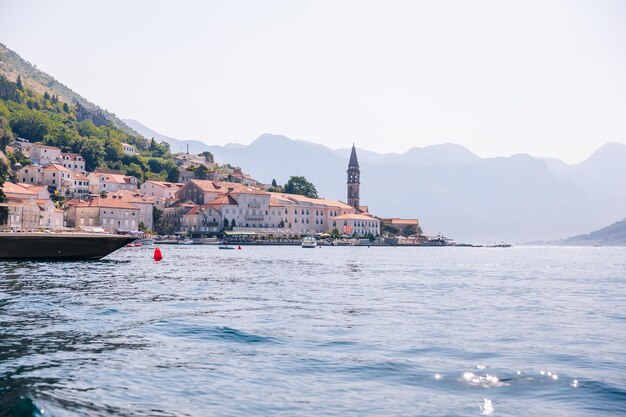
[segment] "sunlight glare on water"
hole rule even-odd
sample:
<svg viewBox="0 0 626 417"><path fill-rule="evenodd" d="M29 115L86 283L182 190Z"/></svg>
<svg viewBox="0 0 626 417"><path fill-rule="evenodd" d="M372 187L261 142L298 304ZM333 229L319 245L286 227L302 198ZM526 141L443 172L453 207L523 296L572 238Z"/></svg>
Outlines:
<svg viewBox="0 0 626 417"><path fill-rule="evenodd" d="M221 251L212 246L164 246L162 262L154 262L149 248L125 248L99 262L51 263L1 262L0 269L0 416L182 416L315 415L530 416L534 415L611 416L626 414L626 248L391 248L340 247L305 250L298 247L245 247L240 251Z"/></svg>

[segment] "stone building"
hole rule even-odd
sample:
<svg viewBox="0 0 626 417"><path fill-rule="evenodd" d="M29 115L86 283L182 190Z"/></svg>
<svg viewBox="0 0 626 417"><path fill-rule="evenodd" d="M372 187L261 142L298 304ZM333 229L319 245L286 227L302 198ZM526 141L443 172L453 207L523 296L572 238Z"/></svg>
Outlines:
<svg viewBox="0 0 626 417"><path fill-rule="evenodd" d="M86 200L80 200L76 199L65 202L67 227L81 227L85 228L94 227L99 227L109 231L137 231L139 224L139 208L118 198L109 198L96 197Z"/></svg>
<svg viewBox="0 0 626 417"><path fill-rule="evenodd" d="M88 175L90 193L94 194L98 194L102 192L115 192L121 190L127 190L134 191L138 190L138 182L136 177L113 173L97 171Z"/></svg>
<svg viewBox="0 0 626 417"><path fill-rule="evenodd" d="M60 159L61 155L61 149L57 147L44 145L37 143L31 146L29 150L29 158L33 163L45 166L51 163L58 163Z"/></svg>

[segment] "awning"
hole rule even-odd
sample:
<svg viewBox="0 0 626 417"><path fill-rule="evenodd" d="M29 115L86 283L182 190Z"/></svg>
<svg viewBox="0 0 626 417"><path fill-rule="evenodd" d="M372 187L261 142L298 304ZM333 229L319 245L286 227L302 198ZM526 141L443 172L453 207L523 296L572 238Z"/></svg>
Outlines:
<svg viewBox="0 0 626 417"><path fill-rule="evenodd" d="M258 234L256 232L248 231L226 231L223 233L229 236L254 236Z"/></svg>

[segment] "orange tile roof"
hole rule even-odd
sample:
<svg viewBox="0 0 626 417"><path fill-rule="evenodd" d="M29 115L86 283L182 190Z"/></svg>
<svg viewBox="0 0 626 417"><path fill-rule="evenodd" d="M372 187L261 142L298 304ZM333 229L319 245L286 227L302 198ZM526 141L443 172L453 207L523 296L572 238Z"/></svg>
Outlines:
<svg viewBox="0 0 626 417"><path fill-rule="evenodd" d="M382 222L387 223L402 225L419 225L419 220L417 219L410 219L390 218L384 218L386 219L381 219Z"/></svg>
<svg viewBox="0 0 626 417"><path fill-rule="evenodd" d="M330 218L333 220L354 220L373 221L377 221L379 220L375 218L367 215L361 214L346 214Z"/></svg>
<svg viewBox="0 0 626 417"><path fill-rule="evenodd" d="M53 170L65 172L70 172L72 171L67 168L63 167L62 165L52 163L50 164L44 168L44 171L51 171Z"/></svg>
<svg viewBox="0 0 626 417"><path fill-rule="evenodd" d="M55 149L60 151L61 149L57 147L53 146L46 145L38 143L34 143L33 145L32 143L32 147L46 148L49 149Z"/></svg>
<svg viewBox="0 0 626 417"><path fill-rule="evenodd" d="M79 172L72 172L72 178L76 180L88 181L88 177L83 174Z"/></svg>
<svg viewBox="0 0 626 417"><path fill-rule="evenodd" d="M29 189L28 188L21 185L10 182L5 182L3 185L2 190L3 190L5 194L11 193L18 194L26 194L35 196L37 193L34 192Z"/></svg>
<svg viewBox="0 0 626 417"><path fill-rule="evenodd" d="M79 158L83 159L81 154L73 153L66 153L62 152L61 155L61 156L65 156L69 158L71 160L76 160Z"/></svg>
<svg viewBox="0 0 626 417"><path fill-rule="evenodd" d="M38 193L45 190L46 192L47 190L47 186L41 185L35 185L24 183L23 184L19 184L23 187L27 188L27 189L36 193Z"/></svg>
<svg viewBox="0 0 626 417"><path fill-rule="evenodd" d="M162 181L147 180L146 183L150 183L161 187L168 188L175 188L173 187L180 188L181 188L185 185L181 183L162 182Z"/></svg>
<svg viewBox="0 0 626 417"><path fill-rule="evenodd" d="M211 206L232 205L237 205L238 203L232 196L228 195L224 195L206 204Z"/></svg>
<svg viewBox="0 0 626 417"><path fill-rule="evenodd" d="M120 199L127 202L136 203L155 203L157 199L156 197L152 197L144 195L136 191L126 190L118 190L118 191L107 194L107 198L115 198Z"/></svg>
<svg viewBox="0 0 626 417"><path fill-rule="evenodd" d="M99 173L93 173L92 175L100 176L104 176L106 181L112 183L125 184L130 183L133 177L131 176L126 176L121 174Z"/></svg>
<svg viewBox="0 0 626 417"><path fill-rule="evenodd" d="M349 210L354 208L340 201L321 198L311 198L300 195L293 194L279 193L270 193L273 198L275 199L274 204L279 207L280 201L284 202L288 202L290 201L300 203L307 203L315 205L320 205L325 207L329 207Z"/></svg>
<svg viewBox="0 0 626 417"><path fill-rule="evenodd" d="M96 197L89 200L83 200L75 205L78 207L88 207L109 208L113 208L133 210L140 210L134 206L127 202L123 201L119 199L115 199Z"/></svg>

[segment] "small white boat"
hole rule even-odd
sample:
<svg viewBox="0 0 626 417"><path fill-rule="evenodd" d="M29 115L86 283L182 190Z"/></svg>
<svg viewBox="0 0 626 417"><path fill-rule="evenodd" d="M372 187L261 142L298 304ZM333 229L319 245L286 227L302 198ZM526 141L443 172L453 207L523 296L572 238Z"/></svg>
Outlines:
<svg viewBox="0 0 626 417"><path fill-rule="evenodd" d="M154 239L145 239L141 240L137 243L141 243L144 246L153 246L155 242Z"/></svg>
<svg viewBox="0 0 626 417"><path fill-rule="evenodd" d="M228 250L232 250L236 249L235 246L226 244L221 244L217 247L220 249Z"/></svg>
<svg viewBox="0 0 626 417"><path fill-rule="evenodd" d="M188 238L178 242L179 245L192 245L193 243L193 241L192 240Z"/></svg>
<svg viewBox="0 0 626 417"><path fill-rule="evenodd" d="M316 248L317 246L317 242L315 238L310 236L306 236L303 240L301 246L303 248Z"/></svg>

